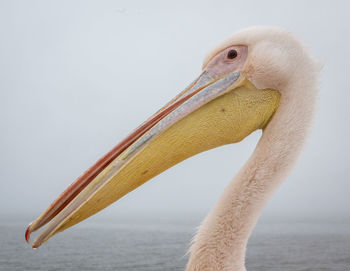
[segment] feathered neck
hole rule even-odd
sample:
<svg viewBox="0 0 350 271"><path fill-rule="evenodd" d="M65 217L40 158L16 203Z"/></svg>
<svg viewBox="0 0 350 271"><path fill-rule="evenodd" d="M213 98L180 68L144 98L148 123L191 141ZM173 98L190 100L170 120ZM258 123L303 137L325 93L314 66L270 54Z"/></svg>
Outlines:
<svg viewBox="0 0 350 271"><path fill-rule="evenodd" d="M248 239L265 205L293 167L300 153L312 122L317 92L316 87L316 75L309 74L308 80L295 80L296 84L287 85L283 88L280 107L273 118L263 132L261 139L252 155L233 180L229 184L212 210L201 225L190 249L190 258L186 270L190 271L197 270L204 271L208 270L213 271L217 270L224 271L245 271L245 252Z"/></svg>

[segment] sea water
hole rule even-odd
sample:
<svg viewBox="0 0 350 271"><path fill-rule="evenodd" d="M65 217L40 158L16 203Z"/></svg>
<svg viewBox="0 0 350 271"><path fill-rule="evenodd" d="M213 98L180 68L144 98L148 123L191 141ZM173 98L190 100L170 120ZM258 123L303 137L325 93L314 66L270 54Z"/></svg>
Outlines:
<svg viewBox="0 0 350 271"><path fill-rule="evenodd" d="M145 271L184 270L188 258L186 252L197 225L193 223L187 223L182 220L164 221L160 222L156 220L146 222L141 220L118 223L93 223L85 222L56 236L37 250L32 250L24 241L25 223L0 221L0 270L105 270L136 270ZM246 264L248 271L279 271L283 270L288 271L320 271L324 270L345 271L350 271L350 224L344 223L292 223L259 223L251 237L248 244Z"/></svg>

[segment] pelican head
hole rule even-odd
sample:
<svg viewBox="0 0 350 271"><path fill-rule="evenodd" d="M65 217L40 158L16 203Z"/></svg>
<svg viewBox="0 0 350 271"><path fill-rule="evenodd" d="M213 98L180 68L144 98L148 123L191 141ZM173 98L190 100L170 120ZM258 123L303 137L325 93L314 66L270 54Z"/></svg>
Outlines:
<svg viewBox="0 0 350 271"><path fill-rule="evenodd" d="M263 129L263 135L269 133L262 151L253 159L258 160L258 155L267 157L261 164L250 161L249 168L246 164L245 173L255 167L255 178L262 176L271 176L265 172L277 172L293 159L283 162L281 151L275 158L281 162L272 168L266 162L276 154L275 149L270 143L277 140L280 147L287 150L296 149L294 144L298 139L283 145L283 140L287 140L290 130L300 126L312 113L312 109L303 109L314 94L313 86L318 68L316 63L297 39L286 30L268 27L254 27L236 33L210 52L204 61L201 74L183 91L131 133L120 143L85 172L56 199L43 214L30 224L26 232L27 242L31 233L48 224L33 242L33 247L38 247L56 234L76 224L98 212L170 167L196 154L216 147L241 141L256 129ZM213 209L234 208L221 203ZM265 164L264 174L258 174ZM287 114L294 114L298 117L292 117ZM260 139L257 149L262 144ZM244 179L242 173L239 179Z"/></svg>

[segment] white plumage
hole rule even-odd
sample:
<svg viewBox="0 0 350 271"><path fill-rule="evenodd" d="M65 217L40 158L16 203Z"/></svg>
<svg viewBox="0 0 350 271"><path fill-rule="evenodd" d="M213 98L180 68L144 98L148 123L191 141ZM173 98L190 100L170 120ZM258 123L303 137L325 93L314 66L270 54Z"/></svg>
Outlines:
<svg viewBox="0 0 350 271"><path fill-rule="evenodd" d="M281 93L281 103L278 110L266 128L253 154L236 176L227 187L217 203L201 225L190 249L190 259L185 270L196 270L245 271L244 261L247 242L262 210L275 191L291 170L301 151L312 122L317 94L317 78L321 65L311 57L307 49L291 34L283 29L272 27L253 27L237 33L219 45L216 49L211 52L204 62L204 67L209 59L228 46L244 44L249 47L248 58L243 73L257 87L261 89L268 88L278 89Z"/></svg>

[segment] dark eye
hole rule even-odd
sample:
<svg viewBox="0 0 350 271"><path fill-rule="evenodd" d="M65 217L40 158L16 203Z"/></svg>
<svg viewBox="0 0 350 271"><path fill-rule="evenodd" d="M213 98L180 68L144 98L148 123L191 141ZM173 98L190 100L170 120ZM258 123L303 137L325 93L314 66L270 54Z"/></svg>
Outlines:
<svg viewBox="0 0 350 271"><path fill-rule="evenodd" d="M230 50L227 55L228 60L229 59L233 59L236 58L238 54L236 50L232 49L234 50Z"/></svg>

